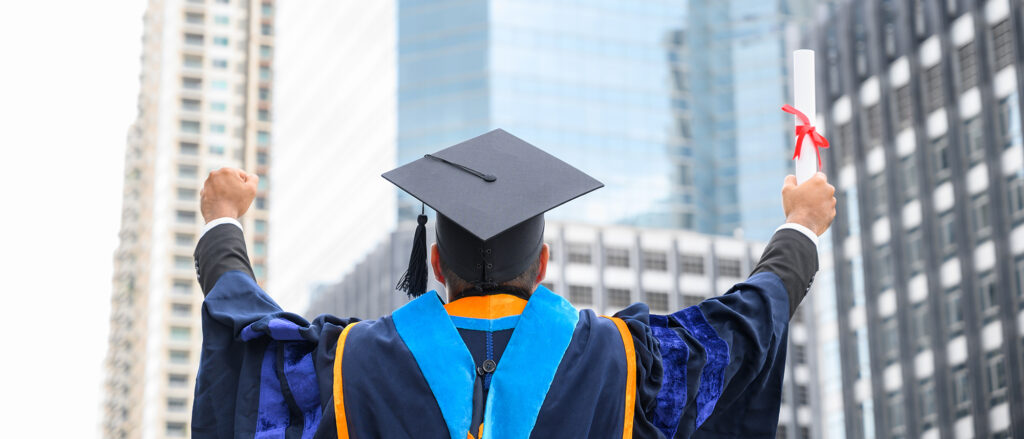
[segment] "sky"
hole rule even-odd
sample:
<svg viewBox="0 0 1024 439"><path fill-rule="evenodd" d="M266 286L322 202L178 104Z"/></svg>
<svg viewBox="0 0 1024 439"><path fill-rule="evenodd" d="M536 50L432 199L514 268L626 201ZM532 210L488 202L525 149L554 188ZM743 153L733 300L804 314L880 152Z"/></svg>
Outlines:
<svg viewBox="0 0 1024 439"><path fill-rule="evenodd" d="M0 374L5 380L0 390L0 425L4 426L3 437L64 437L99 438L102 368L106 347L113 258L119 225L124 150L127 129L135 117L144 1L106 1L57 0L0 2L0 294L2 298ZM52 426L52 433L39 433L40 426Z"/></svg>

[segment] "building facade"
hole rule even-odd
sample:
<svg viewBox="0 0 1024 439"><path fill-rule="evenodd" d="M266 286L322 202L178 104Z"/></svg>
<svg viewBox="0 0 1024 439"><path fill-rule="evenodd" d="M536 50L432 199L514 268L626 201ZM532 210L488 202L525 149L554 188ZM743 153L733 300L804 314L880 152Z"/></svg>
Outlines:
<svg viewBox="0 0 1024 439"><path fill-rule="evenodd" d="M577 308L592 308L599 314L610 315L638 301L646 302L654 314L667 314L721 294L747 277L764 248L764 244L727 237L700 234L691 231L604 225L600 226L548 220L544 239L551 249L545 286L566 298ZM410 233L401 229L385 240L338 283L322 287L316 292L306 313L310 317L324 313L365 318L377 318L390 313L408 301L404 293L395 290L395 285L408 266ZM816 407L812 384L818 381L813 363L814 335L807 324L814 307L812 293L798 310L790 326L787 366L779 431L780 439L801 439L814 437ZM443 286L431 278L427 288L443 292ZM427 228L428 246L433 240L433 229Z"/></svg>
<svg viewBox="0 0 1024 439"><path fill-rule="evenodd" d="M138 101L139 115L128 132L120 245L116 252L101 431L103 438L144 438L189 437L191 402L200 354L201 332L199 313L203 297L195 280L192 253L204 221L199 211L199 193L208 172L226 166L245 168L261 176L259 192L251 210L242 219L257 280L263 282L266 277L267 198L270 139L271 64L273 55L274 11L273 1L213 0L150 1L145 12L140 95Z"/></svg>
<svg viewBox="0 0 1024 439"><path fill-rule="evenodd" d="M1004 438L1024 436L1024 153L1020 93L1024 88L1024 6L1017 0L872 0L844 1L823 17L812 39L818 55L818 97L825 129L833 145L826 163L832 179L837 183L838 214L831 233L834 286L829 303L819 308L816 332L822 335L819 361L841 371L838 382L821 384L843 390L825 395L822 403L827 438Z"/></svg>

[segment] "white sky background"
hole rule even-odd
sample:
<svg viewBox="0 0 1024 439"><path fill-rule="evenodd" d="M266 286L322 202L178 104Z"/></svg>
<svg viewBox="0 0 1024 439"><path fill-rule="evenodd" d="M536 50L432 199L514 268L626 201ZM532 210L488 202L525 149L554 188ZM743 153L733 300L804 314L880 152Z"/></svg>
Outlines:
<svg viewBox="0 0 1024 439"><path fill-rule="evenodd" d="M0 298L0 378L0 425L4 425L2 436L12 438L65 437L87 438L98 437L103 357L106 349L113 254L117 244L120 210L125 133L135 116L144 0L93 1L75 0L47 1L0 1Z"/></svg>

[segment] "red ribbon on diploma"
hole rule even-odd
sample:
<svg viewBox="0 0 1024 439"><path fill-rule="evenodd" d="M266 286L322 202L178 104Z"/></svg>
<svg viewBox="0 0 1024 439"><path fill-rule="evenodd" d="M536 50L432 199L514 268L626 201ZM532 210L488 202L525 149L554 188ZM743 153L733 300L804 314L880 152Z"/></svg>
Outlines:
<svg viewBox="0 0 1024 439"><path fill-rule="evenodd" d="M793 156L794 160L800 157L803 138L809 135L813 144L817 158L819 170L821 167L821 162L820 153L818 148L828 148L829 144L828 140L816 131L815 127L811 125L808 118L805 114L788 104L782 105L782 111L795 115L801 120L802 125L795 127L795 133L797 137L795 152Z"/></svg>

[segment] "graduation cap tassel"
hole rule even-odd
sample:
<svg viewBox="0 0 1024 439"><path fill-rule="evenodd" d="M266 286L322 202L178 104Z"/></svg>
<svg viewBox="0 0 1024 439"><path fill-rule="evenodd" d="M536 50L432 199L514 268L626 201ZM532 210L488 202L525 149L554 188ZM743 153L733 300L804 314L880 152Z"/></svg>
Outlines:
<svg viewBox="0 0 1024 439"><path fill-rule="evenodd" d="M422 212L417 218L417 225L414 236L414 240L407 270L398 283L396 287L398 290L405 291L410 298L418 297L426 292L427 279L426 248L426 231L425 226L427 222L427 216Z"/></svg>

